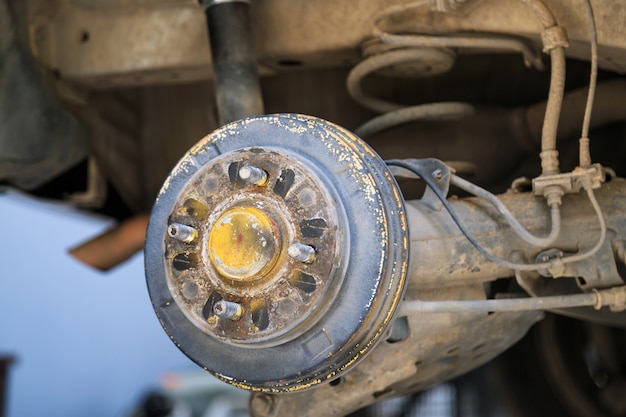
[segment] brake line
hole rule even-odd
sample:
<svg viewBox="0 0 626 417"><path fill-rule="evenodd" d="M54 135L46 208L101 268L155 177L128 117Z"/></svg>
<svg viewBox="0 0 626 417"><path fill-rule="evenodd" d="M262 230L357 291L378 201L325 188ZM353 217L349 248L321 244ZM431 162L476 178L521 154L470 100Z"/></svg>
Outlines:
<svg viewBox="0 0 626 417"><path fill-rule="evenodd" d="M553 296L501 299L479 300L430 301L416 300L404 300L399 308L398 316L427 313L454 313L473 312L478 313L501 312L517 312L539 310L549 310L566 308L590 306L597 310L608 305L612 311L622 311L626 305L626 286L620 286L608 289L598 290L588 293Z"/></svg>
<svg viewBox="0 0 626 417"><path fill-rule="evenodd" d="M399 160L386 160L387 165L400 167L405 169L420 177L435 194L460 230L470 243L484 256L489 260L515 271L536 271L542 269L549 269L555 266L555 264L562 264L580 261L595 255L603 245L606 238L607 230L606 221L591 185L589 181L583 181L583 187L587 193L589 199L598 218L600 229L600 235L595 245L589 251L569 256L535 264L511 262L496 256L487 251L472 235L465 227L443 193L429 176L421 171L419 168L405 161Z"/></svg>

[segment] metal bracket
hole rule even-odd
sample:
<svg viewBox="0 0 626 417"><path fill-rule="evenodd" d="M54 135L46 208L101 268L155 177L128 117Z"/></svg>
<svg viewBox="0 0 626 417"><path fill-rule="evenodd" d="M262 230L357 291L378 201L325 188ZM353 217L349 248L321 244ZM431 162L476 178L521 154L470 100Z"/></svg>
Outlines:
<svg viewBox="0 0 626 417"><path fill-rule="evenodd" d="M566 276L567 265L560 260L563 258L564 254L562 250L555 248L553 248L543 251L536 256L536 263L543 263L551 261L552 265L550 268L538 270L539 274L545 277L557 278L561 277Z"/></svg>
<svg viewBox="0 0 626 417"><path fill-rule="evenodd" d="M590 181L591 189L598 189L605 180L605 173L603 167L599 164L594 164L586 168L578 167L569 173L541 176L533 179L533 191L535 195L544 196L546 190L552 187L560 187L565 194L578 193L584 186L584 181Z"/></svg>
<svg viewBox="0 0 626 417"><path fill-rule="evenodd" d="M434 158L416 159L411 158L401 160L405 163L410 165L420 172L430 175L430 176L443 195L447 196L450 184L450 178L454 171L442 161ZM444 206L434 192L428 187L427 187L420 201L435 211L440 211ZM395 166L389 166L394 177L409 178L419 178L417 175L407 169Z"/></svg>

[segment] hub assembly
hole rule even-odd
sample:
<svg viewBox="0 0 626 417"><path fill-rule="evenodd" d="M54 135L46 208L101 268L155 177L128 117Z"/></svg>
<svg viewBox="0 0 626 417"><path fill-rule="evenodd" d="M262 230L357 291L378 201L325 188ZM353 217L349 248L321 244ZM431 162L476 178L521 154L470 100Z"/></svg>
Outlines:
<svg viewBox="0 0 626 417"><path fill-rule="evenodd" d="M153 306L163 326L176 345L194 361L223 380L243 388L273 392L301 390L337 377L347 370L374 346L385 332L403 293L407 268L408 240L403 202L395 182L382 160L362 141L344 129L320 119L298 115L276 115L251 118L229 124L203 139L181 159L163 186L152 213L146 244L146 275Z"/></svg>

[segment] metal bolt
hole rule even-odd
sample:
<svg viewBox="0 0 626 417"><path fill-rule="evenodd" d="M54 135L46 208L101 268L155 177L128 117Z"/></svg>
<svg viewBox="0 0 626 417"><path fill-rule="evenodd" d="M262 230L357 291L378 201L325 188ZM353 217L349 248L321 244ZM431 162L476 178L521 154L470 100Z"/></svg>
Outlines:
<svg viewBox="0 0 626 417"><path fill-rule="evenodd" d="M239 169L238 173L240 178L250 184L261 186L266 185L268 180L268 174L263 170L259 168L249 165L245 165Z"/></svg>
<svg viewBox="0 0 626 417"><path fill-rule="evenodd" d="M313 247L296 242L291 244L288 248L287 252L290 257L298 261L305 263L310 263L314 261L316 257L316 253Z"/></svg>
<svg viewBox="0 0 626 417"><path fill-rule="evenodd" d="M438 169L435 169L431 174L432 178L433 178L436 180L440 180L443 178L443 174L442 170Z"/></svg>
<svg viewBox="0 0 626 417"><path fill-rule="evenodd" d="M168 228L168 235L173 238L186 243L189 243L196 239L198 234L197 230L192 227L183 224L175 223L171 223Z"/></svg>
<svg viewBox="0 0 626 417"><path fill-rule="evenodd" d="M213 308L213 312L219 317L225 319L236 320L240 319L243 315L244 310L240 304L223 300L219 300L221 301L216 302Z"/></svg>

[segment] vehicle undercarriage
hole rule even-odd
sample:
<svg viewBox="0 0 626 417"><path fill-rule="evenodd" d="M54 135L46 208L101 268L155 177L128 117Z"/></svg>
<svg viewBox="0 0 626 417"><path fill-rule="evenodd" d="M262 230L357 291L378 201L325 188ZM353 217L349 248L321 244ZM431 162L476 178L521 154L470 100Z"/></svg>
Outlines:
<svg viewBox="0 0 626 417"><path fill-rule="evenodd" d="M251 391L250 410L252 416L342 416L383 399L410 394L465 373L496 358L497 375L519 415L625 416L623 389L626 379L626 286L626 202L625 129L626 7L616 0L459 0L383 1L184 0L132 1L81 0L16 2L0 0L0 181L7 185L110 215L122 221L151 212L145 247L147 283L155 311L168 336L190 359L223 381ZM509 351L533 327L532 334Z"/></svg>

